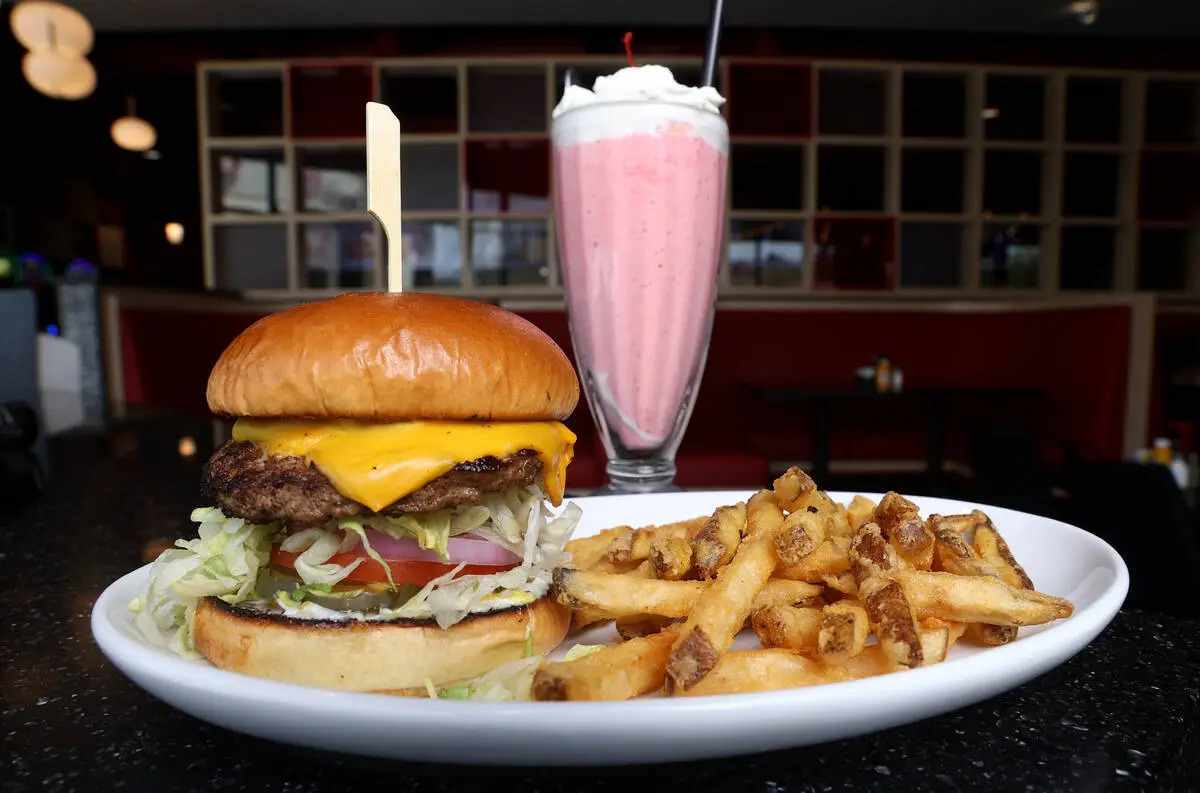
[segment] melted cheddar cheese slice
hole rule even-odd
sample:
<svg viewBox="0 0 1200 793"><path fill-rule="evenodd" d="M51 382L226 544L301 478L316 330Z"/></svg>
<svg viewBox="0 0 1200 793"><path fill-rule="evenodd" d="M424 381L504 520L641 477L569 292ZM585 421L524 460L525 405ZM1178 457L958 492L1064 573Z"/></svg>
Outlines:
<svg viewBox="0 0 1200 793"><path fill-rule="evenodd" d="M377 512L451 470L457 464L488 456L503 458L524 449L533 449L541 459L545 490L554 505L560 504L564 492L566 468L572 459L576 436L561 422L489 422L415 421L378 424L350 421L292 421L241 418L234 424L233 439L257 443L267 454L278 456L301 456L307 458L330 480L339 493Z"/></svg>

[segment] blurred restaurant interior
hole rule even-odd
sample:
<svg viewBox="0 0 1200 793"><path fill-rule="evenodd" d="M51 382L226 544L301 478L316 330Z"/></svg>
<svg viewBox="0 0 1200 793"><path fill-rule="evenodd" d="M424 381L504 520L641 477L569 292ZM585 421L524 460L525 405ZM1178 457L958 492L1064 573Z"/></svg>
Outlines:
<svg viewBox="0 0 1200 793"><path fill-rule="evenodd" d="M1195 614L1200 607L1174 589L1200 569L1196 547L1200 392L1200 4L1115 2L889 3L779 4L730 3L718 75L731 137L727 224L715 324L700 394L677 460L680 486L756 488L788 464L804 464L827 489L947 495L1058 517L1102 535L1124 554L1134 578L1130 604ZM104 458L176 472L181 494L198 490L201 466L229 429L208 414L204 393L210 367L232 338L266 312L344 291L383 288L384 236L366 212L364 102L388 103L402 122L405 286L496 302L525 316L571 351L557 259L548 128L568 66L583 83L625 65L621 34L632 29L637 61L669 65L682 83L697 83L708 3L488 3L463 0L422 4L282 2L213 3L71 0L95 34L81 56L74 17L29 8L50 52L42 75L12 31L25 3L0 7L0 93L6 107L0 169L0 405L0 510L19 509L55 478ZM580 492L604 485L604 454L585 402L567 424L580 436L570 484ZM62 64L85 57L91 76Z"/></svg>

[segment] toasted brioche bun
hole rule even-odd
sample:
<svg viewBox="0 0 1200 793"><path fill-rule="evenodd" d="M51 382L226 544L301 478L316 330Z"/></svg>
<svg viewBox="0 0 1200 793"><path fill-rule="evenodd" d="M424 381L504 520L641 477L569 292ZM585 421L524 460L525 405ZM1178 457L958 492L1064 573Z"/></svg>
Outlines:
<svg viewBox="0 0 1200 793"><path fill-rule="evenodd" d="M430 420L563 420L572 413L579 398L579 384L570 362L554 341L528 321L491 304L428 294L358 293L296 307L262 318L238 336L221 355L210 375L206 392L211 411L226 416L336 418L371 421Z"/></svg>
<svg viewBox="0 0 1200 793"><path fill-rule="evenodd" d="M271 615L229 605L215 597L202 598L195 613L194 638L197 650L217 667L254 676L315 687L357 691L392 691L423 690L427 679L437 686L477 676L507 662L526 656L528 623L533 622L530 634L533 654L542 654L556 647L565 638L570 622L569 610L545 596L528 606L472 616L445 630L433 623L404 621L379 623L312 621Z"/></svg>

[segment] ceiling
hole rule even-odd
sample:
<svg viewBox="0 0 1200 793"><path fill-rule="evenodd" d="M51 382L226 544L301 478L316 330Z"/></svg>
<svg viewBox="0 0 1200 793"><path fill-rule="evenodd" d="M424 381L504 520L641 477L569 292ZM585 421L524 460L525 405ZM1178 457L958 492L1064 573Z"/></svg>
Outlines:
<svg viewBox="0 0 1200 793"><path fill-rule="evenodd" d="M99 31L282 29L352 27L447 26L698 26L707 23L710 0L413 0L106 0L66 0L84 13ZM1200 0L1102 0L1097 23L1087 28L1065 12L1066 0L778 0L728 0L725 24L740 27L816 27L895 30L929 30L1100 36L1157 37L1200 37Z"/></svg>

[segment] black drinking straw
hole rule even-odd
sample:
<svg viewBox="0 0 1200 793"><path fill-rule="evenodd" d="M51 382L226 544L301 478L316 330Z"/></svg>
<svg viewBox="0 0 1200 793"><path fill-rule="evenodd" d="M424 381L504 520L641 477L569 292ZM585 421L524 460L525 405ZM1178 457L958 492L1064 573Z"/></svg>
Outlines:
<svg viewBox="0 0 1200 793"><path fill-rule="evenodd" d="M712 8L707 37L702 86L713 86L718 56L719 40L722 23L723 9L723 0L713 0Z"/></svg>

